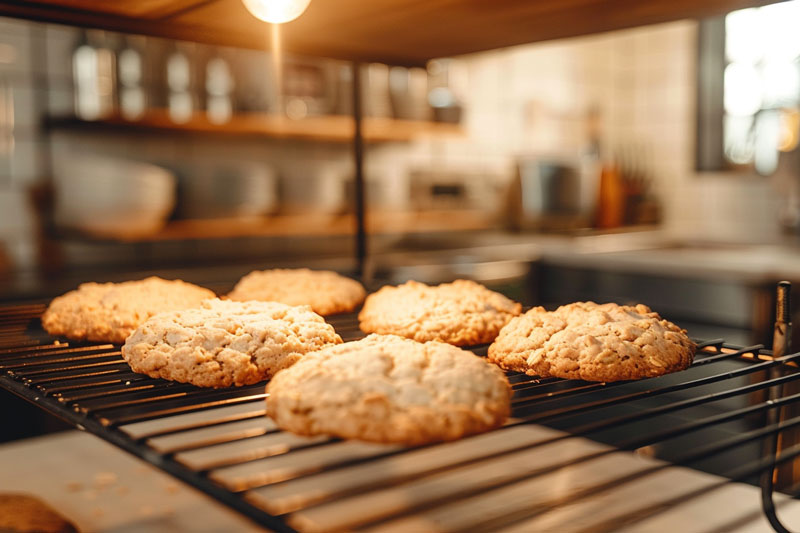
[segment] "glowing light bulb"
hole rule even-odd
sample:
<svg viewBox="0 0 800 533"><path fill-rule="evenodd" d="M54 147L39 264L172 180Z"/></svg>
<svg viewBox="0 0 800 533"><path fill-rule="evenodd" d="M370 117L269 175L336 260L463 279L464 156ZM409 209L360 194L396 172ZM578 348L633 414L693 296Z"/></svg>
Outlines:
<svg viewBox="0 0 800 533"><path fill-rule="evenodd" d="M306 9L311 0L242 0L245 6L255 17L267 22L278 24L287 22L298 18Z"/></svg>

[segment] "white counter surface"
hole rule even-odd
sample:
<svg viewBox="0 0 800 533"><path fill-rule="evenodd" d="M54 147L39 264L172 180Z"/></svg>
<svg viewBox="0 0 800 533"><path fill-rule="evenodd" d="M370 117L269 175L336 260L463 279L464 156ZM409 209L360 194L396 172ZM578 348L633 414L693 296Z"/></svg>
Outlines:
<svg viewBox="0 0 800 533"><path fill-rule="evenodd" d="M93 436L76 431L0 445L0 491L29 493L37 496L74 522L83 532L194 532L263 531L251 522L207 497ZM624 530L632 532L755 533L772 531L760 509L759 491L756 487L734 483L719 484L722 478L684 468L673 467L595 496L577 500L511 527L507 531L582 531L587 525L601 523L604 517L669 501L677 496L697 492L694 496L648 519L637 522ZM455 504L459 511L437 517L435 511L390 522L374 531L437 531L437 526L469 520L469 511L487 516L518 498L504 494L522 490L527 499L568 493L581 485L648 468L660 463L644 457L622 452L589 462L584 466L525 481L480 497L479 507L468 500ZM780 497L780 516L791 529L800 529L800 502ZM604 448L595 443L576 438L572 443L576 453ZM341 517L338 512L331 514L322 506L307 515ZM553 431L530 425L526 431L548 434Z"/></svg>
<svg viewBox="0 0 800 533"><path fill-rule="evenodd" d="M27 493L36 496L75 524L81 532L127 533L132 532L160 533L190 531L194 533L209 532L248 532L265 531L244 517L150 465L120 450L97 437L77 431L66 432L0 445L0 492Z"/></svg>
<svg viewBox="0 0 800 533"><path fill-rule="evenodd" d="M641 231L577 236L530 234L482 234L471 237L465 247L432 252L387 253L377 258L378 262L394 265L423 264L427 261L454 261L509 260L532 261L542 260L555 264L604 270L695 278L726 279L755 283L786 279L800 281L800 245L793 241L767 244L676 242L660 230Z"/></svg>

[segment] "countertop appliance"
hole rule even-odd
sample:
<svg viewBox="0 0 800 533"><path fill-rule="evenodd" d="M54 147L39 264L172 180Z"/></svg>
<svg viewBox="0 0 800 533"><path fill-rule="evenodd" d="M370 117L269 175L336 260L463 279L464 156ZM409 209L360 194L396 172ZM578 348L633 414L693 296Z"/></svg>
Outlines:
<svg viewBox="0 0 800 533"><path fill-rule="evenodd" d="M596 195L596 169L587 167L579 158L539 156L519 157L517 164L517 172L510 184L508 198L508 222L512 228L522 230L532 229L541 230L568 230L589 227L593 212Z"/></svg>

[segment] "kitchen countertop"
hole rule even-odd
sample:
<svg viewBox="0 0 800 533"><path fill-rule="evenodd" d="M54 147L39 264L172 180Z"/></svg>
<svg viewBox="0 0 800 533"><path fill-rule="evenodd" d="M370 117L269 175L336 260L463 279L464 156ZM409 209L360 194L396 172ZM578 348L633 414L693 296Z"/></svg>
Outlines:
<svg viewBox="0 0 800 533"><path fill-rule="evenodd" d="M676 241L663 231L656 229L644 229L639 231L569 235L482 233L461 241L462 246L445 246L445 242L431 244L421 240L415 244L427 250L412 252L388 252L378 255L376 262L387 265L422 264L443 261L452 263L490 261L543 261L551 264L601 270L693 278L728 279L751 283L769 282L781 279L800 280L800 246L795 239L787 239L779 243L759 244Z"/></svg>
<svg viewBox="0 0 800 533"><path fill-rule="evenodd" d="M161 532L189 531L198 532L252 532L264 530L215 501L94 436L77 431L20 441L0 446L0 492L24 492L37 496L74 523L83 532L127 533L136 531ZM624 527L624 531L653 533L670 530L699 532L754 533L772 531L760 508L759 488L738 483L718 483L722 478L684 468L673 467L595 496L580 499L512 527L514 531L579 531L587 524L598 523L630 508L646 509L648 505L662 501L671 509ZM661 462L638 455L622 452L589 462L584 467L564 470L554 478L532 478L531 496L566 494L589 482L646 469ZM800 502L777 495L780 517L790 526L800 524ZM433 525L420 515L392 523L401 530L429 530ZM600 445L576 438L577 450L596 451ZM695 493L691 498L666 504L678 495ZM443 522L465 520L461 514L442 518ZM484 505L494 505L488 499Z"/></svg>
<svg viewBox="0 0 800 533"><path fill-rule="evenodd" d="M57 434L18 441L0 446L0 492L27 493L39 498L76 525L80 532L123 533L145 531L149 533L173 533L177 531L208 532L236 531L246 533L264 530L211 498L96 437L79 431L68 431Z"/></svg>
<svg viewBox="0 0 800 533"><path fill-rule="evenodd" d="M691 245L675 244L659 248L578 253L557 252L541 256L547 261L564 265L669 276L737 280L750 283L772 282L782 279L800 280L800 248L795 246L777 245L721 244Z"/></svg>

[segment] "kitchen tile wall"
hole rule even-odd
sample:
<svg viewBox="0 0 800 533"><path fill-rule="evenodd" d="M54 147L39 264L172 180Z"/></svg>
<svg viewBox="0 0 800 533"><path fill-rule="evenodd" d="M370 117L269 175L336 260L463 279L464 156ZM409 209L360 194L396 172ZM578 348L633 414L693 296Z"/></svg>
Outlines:
<svg viewBox="0 0 800 533"><path fill-rule="evenodd" d="M486 173L500 191L513 172L515 156L530 153L577 153L587 146L585 119L590 109L598 109L602 120L601 146L610 150L632 143L644 151L654 188L663 203L665 228L681 236L697 224L698 210L686 206L698 191L693 168L696 36L698 24L692 20L578 38L535 44L465 56L455 88L464 102L466 135L458 138L421 138L414 141L369 147L366 165L368 179L380 182L384 208L403 208L408 202L408 171L420 168L443 168ZM237 140L222 142L208 138L132 137L60 132L45 137L38 127L45 111L59 116L72 110L70 54L79 35L75 29L0 18L0 87L12 88L15 108L14 147L11 157L0 156L0 240L17 265L30 265L34 259L34 221L27 198L29 186L43 177L42 150L52 150L55 163L64 154L86 152L133 156L155 162L194 162L230 159L262 161L275 166L282 178L285 209L324 208L328 197L307 201L311 183L321 179L336 179L352 171L349 146L265 140Z"/></svg>
<svg viewBox="0 0 800 533"><path fill-rule="evenodd" d="M664 210L662 224L667 235L677 240L769 242L780 238L776 214L777 192L770 179L724 173L696 173L694 166L697 34L697 21L679 21L566 40L527 45L465 57L469 80L466 102L466 139L442 141L443 149L430 153L444 153L442 164L467 168L475 163L502 176L510 175L515 155L527 153L576 153L586 147L585 116L591 108L597 109L602 120L600 146L614 156L620 148L635 149L646 162L647 173ZM710 201L716 209L707 209Z"/></svg>
<svg viewBox="0 0 800 533"><path fill-rule="evenodd" d="M36 79L41 72L33 60L34 43L40 36L41 26L0 18L0 106L4 111L0 126L4 131L0 133L0 239L4 245L0 262L4 256L17 264L30 264L34 259L33 235L34 221L26 192L27 187L38 178L41 144L38 129L40 110L37 100Z"/></svg>

